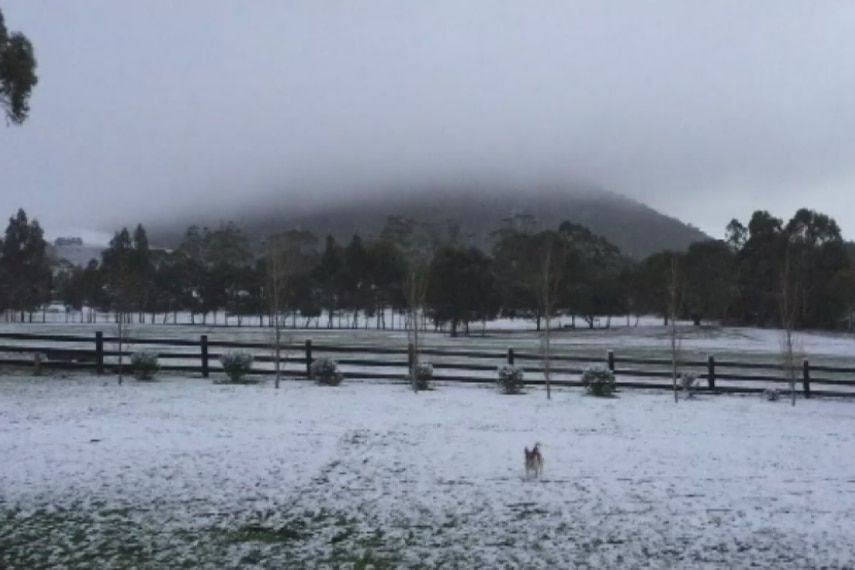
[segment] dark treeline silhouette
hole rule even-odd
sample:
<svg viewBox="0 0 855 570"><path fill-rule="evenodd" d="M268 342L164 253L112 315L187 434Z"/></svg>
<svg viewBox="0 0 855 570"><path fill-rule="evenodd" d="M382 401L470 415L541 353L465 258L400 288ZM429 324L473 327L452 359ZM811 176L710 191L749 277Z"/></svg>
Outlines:
<svg viewBox="0 0 855 570"><path fill-rule="evenodd" d="M0 248L0 308L8 320L28 321L49 302L63 304L68 318L92 322L101 311L139 322L176 322L179 314L188 314L192 324L268 325L273 306L289 326L394 328L408 313L406 283L413 250L429 260L426 292L419 308L432 323L456 335L477 323L501 317L530 319L539 331L547 317L564 316L565 326L610 326L613 317L661 316L666 321L674 305L681 317L696 322L778 327L791 312L795 328L851 329L855 307L855 268L852 245L844 242L837 222L825 215L802 208L787 223L762 211L755 212L746 226L734 219L727 227L726 240L694 242L685 252L663 251L636 262L604 238L575 223L564 222L555 230L535 231L526 216L510 219L493 233L488 252L462 243L458 226L424 224L409 218L390 217L378 238L365 242L357 235L344 245L329 236L322 240L308 231L293 229L275 234L276 273L269 262L270 242L253 246L239 227L229 222L214 229L189 227L177 248L169 251L151 248L144 227L117 232L98 260L81 268L48 258L42 229L21 210L11 218ZM278 293L275 305L271 304L274 274Z"/></svg>

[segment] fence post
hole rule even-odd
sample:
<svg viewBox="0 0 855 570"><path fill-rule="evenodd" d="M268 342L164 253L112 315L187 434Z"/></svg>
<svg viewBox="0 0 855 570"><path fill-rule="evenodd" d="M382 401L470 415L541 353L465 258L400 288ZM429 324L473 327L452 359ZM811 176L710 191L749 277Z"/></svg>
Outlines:
<svg viewBox="0 0 855 570"><path fill-rule="evenodd" d="M715 390L715 358L711 354L708 358L708 386L711 391Z"/></svg>
<svg viewBox="0 0 855 570"><path fill-rule="evenodd" d="M412 369L415 361L415 348L413 343L408 343L408 347L407 351L408 357L408 374L412 373Z"/></svg>
<svg viewBox="0 0 855 570"><path fill-rule="evenodd" d="M803 359L803 386L804 394L805 398L810 398L810 370L809 363L808 359Z"/></svg>
<svg viewBox="0 0 855 570"><path fill-rule="evenodd" d="M104 371L104 352L103 331L97 331L95 335L96 368L97 375L103 375Z"/></svg>
<svg viewBox="0 0 855 570"><path fill-rule="evenodd" d="M607 363L608 369L612 372L613 376L615 372L615 361L614 354L613 350L609 350L607 354Z"/></svg>
<svg viewBox="0 0 855 570"><path fill-rule="evenodd" d="M201 355L201 363L202 375L204 379L209 377L208 337L208 335L201 335L200 339Z"/></svg>
<svg viewBox="0 0 855 570"><path fill-rule="evenodd" d="M313 361L312 350L312 342L310 338L305 341L305 357L307 378L311 378L311 366Z"/></svg>
<svg viewBox="0 0 855 570"><path fill-rule="evenodd" d="M514 356L514 352L513 348L508 347L507 359L508 365L509 365L513 366L514 364L515 357Z"/></svg>

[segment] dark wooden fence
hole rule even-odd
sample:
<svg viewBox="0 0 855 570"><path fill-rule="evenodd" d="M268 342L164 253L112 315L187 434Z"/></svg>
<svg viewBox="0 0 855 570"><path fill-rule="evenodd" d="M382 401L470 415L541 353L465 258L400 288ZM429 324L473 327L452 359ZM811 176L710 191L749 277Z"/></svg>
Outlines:
<svg viewBox="0 0 855 570"><path fill-rule="evenodd" d="M44 369L93 371L97 374L116 373L119 352L106 349L120 340L97 331L93 336L53 335L18 333L0 333L0 366L33 368L36 354L41 355L39 366ZM308 378L310 365L315 357L330 356L341 366L345 379L405 380L412 352L406 347L313 344L310 339L303 343L284 345L282 362L289 378ZM157 352L162 371L209 378L212 373L222 373L218 358L226 352L240 349L254 354L254 374L271 374L275 360L270 343L211 340L202 334L198 340L139 338L123 341L136 349ZM527 373L526 385L543 385L540 353L518 352L511 348L506 351L424 349L419 353L433 364L437 382L494 383L498 366L507 363L522 367ZM551 357L552 384L556 386L581 386L579 378L584 369L594 364L605 365L615 373L617 386L623 388L671 390L671 361L667 359L621 357L612 350L597 356L574 356L557 354ZM780 363L765 363L718 360L710 355L705 361L679 361L680 371L694 371L703 382L697 391L711 393L744 393L761 392L771 383L785 389L789 386ZM819 396L855 397L855 368L812 365L804 359L797 370L799 391L804 397ZM123 366L131 372L128 358ZM130 357L131 351L125 350L121 355Z"/></svg>

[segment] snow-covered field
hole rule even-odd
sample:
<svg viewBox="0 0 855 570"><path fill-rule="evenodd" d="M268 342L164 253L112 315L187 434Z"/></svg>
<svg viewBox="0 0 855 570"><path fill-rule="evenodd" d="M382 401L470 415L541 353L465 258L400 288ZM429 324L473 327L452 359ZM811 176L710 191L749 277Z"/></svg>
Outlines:
<svg viewBox="0 0 855 570"><path fill-rule="evenodd" d="M616 320L611 328L596 328L557 329L552 335L552 342L556 349L571 354L602 354L613 349L618 356L660 356L670 350L669 332L658 319L645 318L639 326L625 326L622 320ZM781 351L783 336L780 330L736 327L695 327L684 322L679 329L681 354L688 358L704 357L708 355L758 357L774 360ZM509 347L524 351L539 350L543 334L535 331L531 321L506 319L488 323L485 330L474 326L471 335L452 338L446 333L437 333L429 329L423 336L423 342L427 348L479 350L503 350ZM130 338L150 338L196 340L204 333L212 340L256 342L272 342L271 329L254 326L232 327L179 324L132 324L130 328ZM333 328L285 328L285 340L301 343L307 339L326 344L368 345L387 346L391 343L406 345L406 333L399 329L390 330ZM795 334L794 345L800 355L829 364L840 360L855 363L855 334L824 332L803 332ZM0 323L0 333L19 333L77 335L93 338L96 330L108 336L116 335L116 326L105 322L90 324L55 322L37 323Z"/></svg>
<svg viewBox="0 0 855 570"><path fill-rule="evenodd" d="M558 391L550 402L540 390L521 396L503 396L486 387L440 385L436 391L414 395L402 384L360 383L325 389L306 382L288 382L278 391L268 382L252 386L218 385L199 379L165 377L160 382L116 385L113 378L76 377L53 379L0 376L0 568L457 568L852 568L855 563L855 402L799 399L796 407L755 397L704 397L674 405L671 395L627 391L612 399L589 398L576 390ZM523 479L522 449L541 441L547 467L541 482Z"/></svg>

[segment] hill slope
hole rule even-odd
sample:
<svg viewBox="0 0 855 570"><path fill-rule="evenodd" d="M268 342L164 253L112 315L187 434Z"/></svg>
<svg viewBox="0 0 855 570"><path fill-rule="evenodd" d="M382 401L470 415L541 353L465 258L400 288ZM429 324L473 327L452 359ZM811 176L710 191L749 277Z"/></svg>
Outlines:
<svg viewBox="0 0 855 570"><path fill-rule="evenodd" d="M85 244L83 245L48 245L48 256L56 260L64 259L73 265L77 266L84 267L92 260L100 261L102 252L106 246Z"/></svg>
<svg viewBox="0 0 855 570"><path fill-rule="evenodd" d="M483 247L489 245L489 235L516 214L529 214L536 220L536 229L556 228L563 221L567 220L584 225L618 245L625 254L638 258L666 249L685 249L690 243L711 238L699 230L631 199L610 192L589 190L578 192L547 190L530 192L492 191L488 194L444 188L415 192L362 197L358 202L344 200L320 208L298 213L271 207L262 212L247 212L236 215L235 220L255 242L282 228L299 227L310 230L320 236L331 234L341 241L348 241L355 233L365 238L377 237L389 215L409 216L424 221L443 223L449 221L457 224L470 242ZM161 243L173 245L181 237L184 227L153 227L152 234ZM186 224L212 224L210 220L187 220Z"/></svg>

